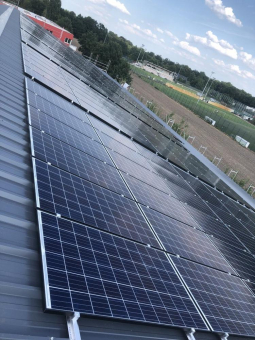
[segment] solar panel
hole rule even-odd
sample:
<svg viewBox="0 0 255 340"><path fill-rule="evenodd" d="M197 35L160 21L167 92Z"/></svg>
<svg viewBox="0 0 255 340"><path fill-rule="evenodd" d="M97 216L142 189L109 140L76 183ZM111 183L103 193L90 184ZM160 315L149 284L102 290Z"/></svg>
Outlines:
<svg viewBox="0 0 255 340"><path fill-rule="evenodd" d="M240 278L216 270L196 263L175 257L171 257L185 281L214 331L219 332L227 332L233 334L254 335L255 329L255 297Z"/></svg>
<svg viewBox="0 0 255 340"><path fill-rule="evenodd" d="M120 143L123 144L133 150L137 152L138 152L138 150L135 145L131 140L132 139L128 138L104 123L97 119L93 117L90 117L90 120L95 128L99 130L98 132L103 141L106 140L106 144L107 142L107 138L110 138L116 140ZM104 133L100 133L100 131L102 132Z"/></svg>
<svg viewBox="0 0 255 340"><path fill-rule="evenodd" d="M232 245L229 244L215 238L212 241L217 247L221 252L223 254L236 270L241 277L245 279L255 283L255 257L251 254L241 248L237 248Z"/></svg>
<svg viewBox="0 0 255 340"><path fill-rule="evenodd" d="M173 218L190 225L195 227L199 226L187 211L182 203L175 198L146 184L146 183L140 181L131 176L124 174L123 176L131 189L138 202Z"/></svg>
<svg viewBox="0 0 255 340"><path fill-rule="evenodd" d="M54 90L58 92L71 100L77 102L77 99L70 88L62 75L59 66L55 65L49 60L39 55L41 54L36 53L35 59L33 62L27 58L28 59L24 59L24 69L27 74L35 78L44 84L50 87ZM36 58L38 57L39 64L37 64Z"/></svg>
<svg viewBox="0 0 255 340"><path fill-rule="evenodd" d="M52 102L47 100L40 95L29 90L27 92L28 103L35 108L46 113L52 117L63 122L69 126L71 120L75 118L75 121L80 120L80 124L84 122L90 125L86 112L73 105L62 98L58 96L53 99L54 100L56 99L58 105Z"/></svg>
<svg viewBox="0 0 255 340"><path fill-rule="evenodd" d="M131 198L131 196L128 190L115 167L111 166L106 163L80 151L50 136L35 129L31 129L31 138L33 142L33 151L32 155L42 160L50 163L66 171L116 192ZM97 148L94 148L91 153L95 156L101 157L93 152ZM94 144L100 146L95 141Z"/></svg>
<svg viewBox="0 0 255 340"><path fill-rule="evenodd" d="M167 251L173 254L177 254L181 256L206 265L228 272L235 273L235 272L213 244L206 234L187 225L171 218L156 211L143 207L143 210L150 223L157 234L165 249Z"/></svg>
<svg viewBox="0 0 255 340"><path fill-rule="evenodd" d="M29 112L31 117L32 115L34 120L36 116L40 116L41 117L36 119L39 120L46 122L46 121L50 124L56 125L59 122L61 122L61 126L65 125L89 137L98 141L100 141L99 140L92 126L88 124L85 120L83 121L71 115L67 114L64 115L65 118L61 119L61 115L58 116L58 115L51 117L51 115L47 115L47 111L46 113L37 109L33 106L29 106ZM29 95L29 99L33 102L33 98Z"/></svg>
<svg viewBox="0 0 255 340"><path fill-rule="evenodd" d="M34 127L74 147L80 150L85 152L90 153L90 150L95 148L100 154L100 159L108 163L108 164L112 164L112 162L104 150L102 144L98 143L92 139L94 135L91 129L86 130L86 132L89 136L71 128L68 126L54 119L47 115L32 108L30 108L29 116L30 120L30 124Z"/></svg>
<svg viewBox="0 0 255 340"><path fill-rule="evenodd" d="M37 204L38 208L84 223L105 230L151 245L157 246L158 244L153 234L144 219L135 202L121 195L66 172L44 162L38 160L34 160L34 171L36 175L37 189L36 193L37 197Z"/></svg>
<svg viewBox="0 0 255 340"><path fill-rule="evenodd" d="M88 314L153 323L183 327L195 327L199 329L207 329L201 317L189 297L164 253L153 249L100 231L95 229L44 213L39 212L40 236L45 248L45 262L44 273L49 285L46 292L47 298L47 308L62 311L77 311L84 314Z"/></svg>
<svg viewBox="0 0 255 340"><path fill-rule="evenodd" d="M115 152L116 153L111 153L111 155L115 163L120 170L148 184L164 192L173 196L175 196L165 180L151 171L137 164L125 157Z"/></svg>

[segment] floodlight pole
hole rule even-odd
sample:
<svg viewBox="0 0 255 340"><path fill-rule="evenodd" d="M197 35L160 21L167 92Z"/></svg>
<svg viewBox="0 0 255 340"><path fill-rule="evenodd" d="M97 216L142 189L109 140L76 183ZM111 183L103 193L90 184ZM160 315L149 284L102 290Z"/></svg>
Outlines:
<svg viewBox="0 0 255 340"><path fill-rule="evenodd" d="M178 80L180 72L183 66L182 64L177 75L177 80Z"/></svg>
<svg viewBox="0 0 255 340"><path fill-rule="evenodd" d="M103 44L105 44L108 34L108 29L104 39Z"/></svg>
<svg viewBox="0 0 255 340"><path fill-rule="evenodd" d="M139 58L142 50L145 45L143 43L139 53L136 63L138 63Z"/></svg>
<svg viewBox="0 0 255 340"><path fill-rule="evenodd" d="M213 78L211 83L205 95L205 99L206 98L210 90L213 83L213 82L217 79Z"/></svg>
<svg viewBox="0 0 255 340"><path fill-rule="evenodd" d="M212 76L215 72L212 71L212 72L202 92L201 98L202 97L203 97L204 92ZM200 99L198 99L197 103L199 103Z"/></svg>
<svg viewBox="0 0 255 340"><path fill-rule="evenodd" d="M144 51L143 55L141 59L141 62L143 62L144 54L145 56L146 49L144 49Z"/></svg>

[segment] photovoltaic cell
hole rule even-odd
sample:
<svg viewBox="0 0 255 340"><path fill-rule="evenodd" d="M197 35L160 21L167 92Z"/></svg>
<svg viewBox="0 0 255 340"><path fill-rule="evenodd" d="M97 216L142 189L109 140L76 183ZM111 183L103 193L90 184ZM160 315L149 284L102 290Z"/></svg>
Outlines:
<svg viewBox="0 0 255 340"><path fill-rule="evenodd" d="M133 149L132 149L128 146L122 143L118 142L113 138L103 133L100 133L100 138L103 144L108 148L117 152L123 155L127 155L131 154L132 156L135 152L136 153L138 152ZM124 141L125 143L125 138ZM127 142L126 144L128 144Z"/></svg>
<svg viewBox="0 0 255 340"><path fill-rule="evenodd" d="M214 331L219 332L228 332L233 334L254 335L255 329L255 298L240 278L233 276L227 274L205 266L193 262L178 258L172 257L175 264L202 310Z"/></svg>
<svg viewBox="0 0 255 340"><path fill-rule="evenodd" d="M121 143L137 152L138 150L135 145L131 140L131 139L123 135L119 132L109 126L97 119L93 117L90 117L90 119L94 127L99 130L99 134L102 139L107 138L106 136L110 137L115 140L116 140L120 143ZM104 133L102 135L100 132L100 131Z"/></svg>
<svg viewBox="0 0 255 340"><path fill-rule="evenodd" d="M220 219L215 215L215 217L210 216L199 211L193 208L187 207L187 209L194 218L207 234L212 235L215 237L233 245L238 248L243 249L244 247L237 238L226 225L222 223Z"/></svg>
<svg viewBox="0 0 255 340"><path fill-rule="evenodd" d="M72 147L69 145L64 143L57 139L51 137L51 136L41 132L36 129L32 128L31 133L35 157L47 162L73 174L121 194L131 198L131 196L128 190L120 176L116 168ZM100 148L101 145L95 142L93 143ZM95 154L93 155L100 157L100 155ZM95 151L96 147L92 150Z"/></svg>
<svg viewBox="0 0 255 340"><path fill-rule="evenodd" d="M28 99L30 105L34 105L35 107L47 112L48 112L49 115L51 111L51 109L48 105L41 107L37 105L43 105L44 101L39 101L41 102L37 103L37 100L45 100L51 103L50 106L53 104L53 110L55 105L56 106L67 112L73 112L74 109L75 111L75 106L69 101L63 98L49 89L32 80L28 78L26 78L26 83L27 93L29 94ZM33 93L39 97L32 97L34 98L33 103L29 99L32 94L30 93ZM80 110L83 112L85 111Z"/></svg>
<svg viewBox="0 0 255 340"><path fill-rule="evenodd" d="M58 121L58 117L52 117L46 113L37 109L32 106L29 106L29 110L30 116L34 116L31 119L31 124L33 118L35 121L35 117L37 117L37 121L42 121L51 125L54 125L57 130L59 124L59 126L61 126L65 127L66 126L71 128L89 137L98 141L100 141L99 140L92 126L86 123L86 122L76 118L74 116L67 114L65 115L65 119L59 120Z"/></svg>
<svg viewBox="0 0 255 340"><path fill-rule="evenodd" d="M38 160L34 160L34 170L36 174L38 191L37 190L38 207L49 212L63 216L98 228L154 246L159 246L148 225L144 219L135 202L118 194L52 166Z"/></svg>
<svg viewBox="0 0 255 340"><path fill-rule="evenodd" d="M116 142L115 146L113 147L118 151L114 151L110 149L108 150L113 159L118 156L115 155L116 153L121 154L121 155L135 163L136 163L145 168L148 170L152 171L152 169L147 159L138 153L125 149L129 152L122 152L121 149L118 149L118 144L121 144Z"/></svg>
<svg viewBox="0 0 255 340"><path fill-rule="evenodd" d="M151 171L135 163L127 158L115 152L116 153L111 153L111 155L115 163L120 170L156 188L164 192L173 196L175 196L168 186L165 180Z"/></svg>
<svg viewBox="0 0 255 340"><path fill-rule="evenodd" d="M48 274L50 297L47 308L63 311L77 311L84 314L88 314L153 323L186 327L195 327L199 329L208 329L205 325L166 257L164 253L142 245L69 221L44 213L39 213L39 217L46 254L47 268L43 268Z"/></svg>
<svg viewBox="0 0 255 340"><path fill-rule="evenodd" d="M245 249L236 248L232 245L226 243L222 241L215 238L212 241L217 247L225 257L232 265L236 270L239 275L246 280L249 279L250 281L255 283L255 257L251 254L244 250Z"/></svg>
<svg viewBox="0 0 255 340"><path fill-rule="evenodd" d="M68 102L64 99L60 97L58 99L58 104L62 106L54 105L53 103L29 90L27 90L27 97L30 105L34 106L35 108L40 110L54 118L66 124L70 124L70 120L74 118L77 122L76 118L80 120L80 122L85 122L90 125L86 112L82 110L76 106ZM64 103L62 101L63 99Z"/></svg>
<svg viewBox="0 0 255 340"><path fill-rule="evenodd" d="M206 265L228 272L236 274L235 272L209 239L206 234L189 226L160 213L156 211L143 207L143 210L150 223L157 234L164 247L167 251Z"/></svg>
<svg viewBox="0 0 255 340"><path fill-rule="evenodd" d="M70 145L84 152L88 153L95 148L100 155L100 159L112 165L112 162L100 143L98 143L91 138L83 134L78 131L73 129L62 123L41 112L30 110L30 121L32 126Z"/></svg>
<svg viewBox="0 0 255 340"><path fill-rule="evenodd" d="M140 181L131 176L124 174L123 176L131 189L136 198L138 202L142 204L169 216L180 221L192 226L199 227L195 221L187 211L182 203L175 198L146 184L146 183Z"/></svg>
<svg viewBox="0 0 255 340"><path fill-rule="evenodd" d="M65 151L69 149L78 154L81 155L84 153L92 156L108 164L113 165L113 164L110 158L107 154L102 144L99 143L84 135L73 133L75 135L80 138L73 139L69 138L65 138L65 136L57 134L50 135L43 130L39 130L31 126L31 130L33 131L33 135L36 135L37 137L46 141L47 145L51 144L50 147L54 145L58 145L57 149L61 148L65 148ZM38 153L38 155L41 154L40 158L42 159L42 151L39 150L42 148L42 145L37 144L37 150L34 151ZM57 138L62 138L63 142ZM54 149L50 151L54 154ZM39 143L44 142L40 140ZM54 160L57 162L57 159ZM67 143L70 142L70 144ZM74 165L69 165L72 166Z"/></svg>

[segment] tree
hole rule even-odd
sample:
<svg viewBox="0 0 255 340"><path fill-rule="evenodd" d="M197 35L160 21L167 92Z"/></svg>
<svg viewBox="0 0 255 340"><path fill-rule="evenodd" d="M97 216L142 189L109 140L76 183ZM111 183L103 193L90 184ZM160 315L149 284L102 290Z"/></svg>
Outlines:
<svg viewBox="0 0 255 340"><path fill-rule="evenodd" d="M46 5L45 1L41 0L25 0L20 3L20 6L27 10L32 12L38 15L43 15L43 13L46 7Z"/></svg>
<svg viewBox="0 0 255 340"><path fill-rule="evenodd" d="M60 15L61 7L61 0L49 0L47 8L47 12L46 13L47 18L53 21L57 21ZM31 0L33 1L35 0Z"/></svg>
<svg viewBox="0 0 255 340"><path fill-rule="evenodd" d="M83 34L81 38L79 40L80 45L81 45L79 49L84 55L88 56L92 53L97 53L98 47L98 39L96 33L92 32L93 31L88 31L88 32Z"/></svg>
<svg viewBox="0 0 255 340"><path fill-rule="evenodd" d="M69 11L61 8L61 0L20 0L20 6L39 15L43 15L52 20L62 27L73 33L79 41L81 45L80 49L82 53L88 56L92 52L94 56L99 55L99 61L106 63L111 59L111 64L109 70L109 74L116 78L130 80L130 70L126 60L132 61L136 61L141 50L141 58L164 68L171 72L180 73L180 75L188 78L188 83L193 87L202 90L209 79L204 72L200 72L192 69L186 65L181 65L161 56L151 52L147 52L139 47L133 45L131 41L127 40L123 36L119 36L113 32L108 32L107 28L102 24L90 17L84 17L81 15L76 15L73 11ZM210 93L217 100L222 101L229 105L233 105L233 99L240 102L249 107L255 107L255 97L237 88L228 82L222 82L215 80L212 85Z"/></svg>
<svg viewBox="0 0 255 340"><path fill-rule="evenodd" d="M72 32L73 32L72 24L71 20L67 17L61 17L56 23L61 27L66 29L67 31Z"/></svg>

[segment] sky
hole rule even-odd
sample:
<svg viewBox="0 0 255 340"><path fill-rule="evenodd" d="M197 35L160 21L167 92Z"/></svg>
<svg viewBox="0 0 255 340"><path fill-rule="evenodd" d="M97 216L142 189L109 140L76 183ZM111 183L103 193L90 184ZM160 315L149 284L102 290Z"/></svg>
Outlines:
<svg viewBox="0 0 255 340"><path fill-rule="evenodd" d="M205 72L209 76L214 72L213 77L221 81L230 82L235 86L255 96L255 0L71 0L62 0L62 7L78 14L91 17L105 25L107 29L129 40L135 45L144 47L147 51L151 51L180 64L185 64L194 69Z"/></svg>

